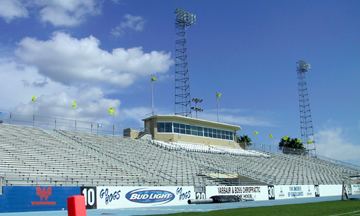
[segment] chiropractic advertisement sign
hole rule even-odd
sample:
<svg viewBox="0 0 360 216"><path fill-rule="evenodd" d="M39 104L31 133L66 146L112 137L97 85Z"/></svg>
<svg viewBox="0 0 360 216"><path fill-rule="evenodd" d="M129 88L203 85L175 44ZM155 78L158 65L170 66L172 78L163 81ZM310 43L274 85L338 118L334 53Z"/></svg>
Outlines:
<svg viewBox="0 0 360 216"><path fill-rule="evenodd" d="M263 200L268 200L268 186L207 186L206 189L206 197L209 198L212 196L219 195L234 195L238 196L243 199L256 200L254 201Z"/></svg>

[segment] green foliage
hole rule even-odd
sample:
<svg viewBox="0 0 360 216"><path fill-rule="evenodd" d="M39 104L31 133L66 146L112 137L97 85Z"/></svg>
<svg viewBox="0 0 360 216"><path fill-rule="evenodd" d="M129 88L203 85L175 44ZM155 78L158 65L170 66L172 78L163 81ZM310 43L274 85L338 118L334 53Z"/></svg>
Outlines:
<svg viewBox="0 0 360 216"><path fill-rule="evenodd" d="M242 144L244 146L248 146L252 145L252 141L250 137L246 135L245 135L238 137L237 135L236 139L237 143Z"/></svg>
<svg viewBox="0 0 360 216"><path fill-rule="evenodd" d="M287 136L285 136L280 140L279 144L279 148L284 151L282 152L285 153L294 153L298 154L305 153L305 149L306 150L303 144L301 139L297 138L291 138Z"/></svg>
<svg viewBox="0 0 360 216"><path fill-rule="evenodd" d="M289 138L283 137L279 143L279 147L282 148L286 147L284 148L301 149L305 149L303 144L301 140L297 138Z"/></svg>

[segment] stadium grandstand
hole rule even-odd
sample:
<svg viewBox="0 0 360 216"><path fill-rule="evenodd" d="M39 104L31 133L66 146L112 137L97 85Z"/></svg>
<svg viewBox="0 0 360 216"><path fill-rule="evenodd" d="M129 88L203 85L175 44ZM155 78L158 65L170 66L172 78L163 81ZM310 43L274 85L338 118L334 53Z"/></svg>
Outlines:
<svg viewBox="0 0 360 216"><path fill-rule="evenodd" d="M235 144L234 135L240 127L236 126L185 117L173 116L154 116L144 119L145 130L141 132L130 135L129 130L125 130L124 136L100 133L91 126L87 132L79 129L62 129L59 125L54 127L38 122L17 121L17 117L13 114L3 118L0 127L0 177L2 186L26 185L81 186L90 186L113 185L122 186L145 185L160 186L183 185L201 186L216 185L298 185L341 184L346 176L358 175L360 171L358 167L337 162L304 155L295 155L253 150L246 150Z"/></svg>

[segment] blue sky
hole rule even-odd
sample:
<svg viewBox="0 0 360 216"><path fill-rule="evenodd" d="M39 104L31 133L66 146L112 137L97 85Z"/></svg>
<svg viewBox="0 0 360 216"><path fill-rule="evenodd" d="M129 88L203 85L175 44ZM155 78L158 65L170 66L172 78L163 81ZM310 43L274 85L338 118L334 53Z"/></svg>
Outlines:
<svg viewBox="0 0 360 216"><path fill-rule="evenodd" d="M163 0L119 0L49 1L1 0L0 5L0 78L3 83L0 87L0 110L32 113L31 96L38 95L37 111L42 114L107 121L106 108L113 105L118 109L117 121L125 127L141 127L140 119L151 111L149 75L155 72L159 78L155 85L155 101L157 113L174 113L174 11L177 6L197 14L197 23L187 31L191 96L204 98L202 118L216 120L216 109L215 92L222 92L220 119L229 123L242 125L242 133L251 134L255 130L260 132L255 142L274 146L278 139L285 135L299 137L299 118L296 67L297 60L304 59L312 65L312 70L307 75L313 119L319 154L335 158L360 163L360 102L359 98L360 64L360 2L355 0L279 1L196 0L167 1ZM69 111L69 105L75 98L79 107L75 112ZM274 134L275 140L268 140L269 133Z"/></svg>

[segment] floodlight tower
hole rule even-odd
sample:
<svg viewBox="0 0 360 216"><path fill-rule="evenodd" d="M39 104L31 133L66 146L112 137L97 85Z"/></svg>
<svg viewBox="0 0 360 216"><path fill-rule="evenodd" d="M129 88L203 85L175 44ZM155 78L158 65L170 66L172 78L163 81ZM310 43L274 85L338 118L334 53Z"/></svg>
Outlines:
<svg viewBox="0 0 360 216"><path fill-rule="evenodd" d="M186 39L186 29L195 23L197 16L182 9L176 9L175 13L176 13L175 25L176 29L176 35L177 37L175 43L175 115L191 116L191 100L190 91L189 74L187 58Z"/></svg>
<svg viewBox="0 0 360 216"><path fill-rule="evenodd" d="M313 151L316 157L316 149L314 137L314 132L312 119L311 112L309 96L306 79L306 73L310 71L311 67L310 64L306 63L303 59L297 62L298 89L299 97L300 122L300 126L301 138L303 142L306 146L306 150Z"/></svg>

